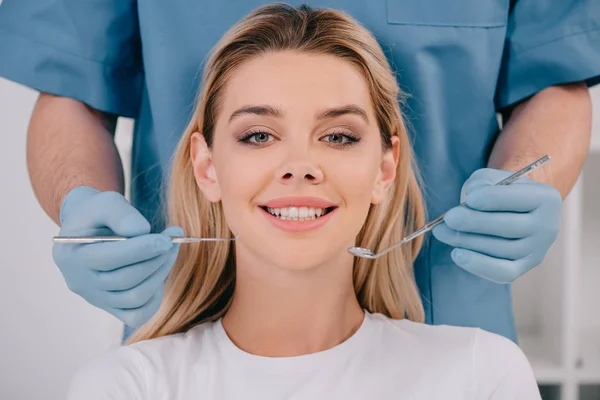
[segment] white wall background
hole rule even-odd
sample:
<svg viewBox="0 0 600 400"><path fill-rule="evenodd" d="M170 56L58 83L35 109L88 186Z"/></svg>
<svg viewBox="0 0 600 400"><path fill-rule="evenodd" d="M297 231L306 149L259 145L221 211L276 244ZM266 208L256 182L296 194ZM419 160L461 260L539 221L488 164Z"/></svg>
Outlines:
<svg viewBox="0 0 600 400"><path fill-rule="evenodd" d="M0 400L56 400L64 398L66 387L73 373L89 358L119 343L120 337L120 323L106 313L91 306L68 290L59 271L52 261L52 238L59 230L38 205L28 179L25 157L26 129L38 93L0 78L0 180L1 184L0 207L2 225L0 229ZM130 121L121 121L116 138L127 166L128 162ZM595 140L600 140L600 87L593 90L595 113Z"/></svg>
<svg viewBox="0 0 600 400"><path fill-rule="evenodd" d="M89 358L120 343L120 322L108 314L91 306L69 291L52 259L52 237L58 233L58 227L46 215L37 202L28 179L26 163L26 132L30 116L37 97L37 92L0 78L0 212L2 225L0 229L0 400L64 400L66 388L74 372ZM123 153L127 153L127 127L121 124L118 136Z"/></svg>

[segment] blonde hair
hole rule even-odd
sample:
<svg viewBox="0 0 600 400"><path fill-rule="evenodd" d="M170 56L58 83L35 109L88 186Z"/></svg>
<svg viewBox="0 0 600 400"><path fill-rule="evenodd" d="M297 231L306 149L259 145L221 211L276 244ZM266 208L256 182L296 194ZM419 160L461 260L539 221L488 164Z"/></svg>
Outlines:
<svg viewBox="0 0 600 400"><path fill-rule="evenodd" d="M423 224L425 219L425 211L412 149L399 104L401 94L396 79L376 39L354 19L342 12L326 9L314 10L306 6L295 7L281 3L260 7L233 26L215 46L203 73L203 82L195 112L175 152L171 173L168 201L168 224L182 227L186 235L205 237L231 237L221 204L206 200L195 182L190 150L192 133L201 131L210 149L212 147L215 123L224 87L238 66L251 59L269 52L286 51L332 55L348 61L362 73L368 85L381 134L383 150L391 149L391 135L399 136L400 154L397 173L386 200L380 204L371 206L363 227L357 237L357 246L375 249L386 248ZM234 242L211 242L183 245L166 284L163 301L157 313L128 340L128 344L144 340L186 331L195 325L222 317L228 309L232 299L235 283L235 261ZM354 288L360 305L369 312L380 313L395 319L407 318L414 321L423 322L424 312L414 277L412 265L421 247L422 239L418 239L375 260L356 258L353 267Z"/></svg>

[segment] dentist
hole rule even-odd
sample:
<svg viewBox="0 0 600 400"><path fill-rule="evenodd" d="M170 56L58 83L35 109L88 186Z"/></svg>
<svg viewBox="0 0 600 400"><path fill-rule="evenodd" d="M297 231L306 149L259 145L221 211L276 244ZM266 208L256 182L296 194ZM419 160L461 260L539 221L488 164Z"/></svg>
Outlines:
<svg viewBox="0 0 600 400"><path fill-rule="evenodd" d="M340 1L306 1L312 7L338 7L359 20L379 39L398 75L399 84L410 96L404 107L412 125L412 140L423 177L423 188L430 217L452 208L424 246L414 267L428 323L480 327L516 340L508 283L540 264L557 235L562 201L576 182L589 147L592 115L588 87L600 81L600 2L593 0L556 0L522 1L462 0L451 2L436 0L379 0L369 1L346 0ZM61 228L60 235L114 234L134 237L130 241L79 246L55 245L54 258L69 288L95 306L108 311L126 324L125 337L155 314L162 299L164 282L179 251L166 236L184 234L178 226L165 229L159 188L176 145L193 108L194 90L201 75L197 68L220 36L241 17L266 2L257 0L230 2L228 8L217 1L55 0L4 0L0 6L0 75L40 91L28 131L27 158L32 187L43 209ZM121 162L113 139L117 116L136 119L132 159L131 204L123 195L125 182ZM512 185L496 187L491 185L545 154L552 156L552 162ZM468 206L457 207L462 198Z"/></svg>

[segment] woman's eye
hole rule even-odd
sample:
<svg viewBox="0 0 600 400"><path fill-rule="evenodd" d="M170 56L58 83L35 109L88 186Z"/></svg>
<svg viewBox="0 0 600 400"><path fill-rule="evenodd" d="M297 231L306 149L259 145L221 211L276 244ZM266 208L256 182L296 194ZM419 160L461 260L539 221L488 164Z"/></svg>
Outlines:
<svg viewBox="0 0 600 400"><path fill-rule="evenodd" d="M359 139L350 134L333 133L323 137L321 140L337 146L347 146L359 141ZM254 145L258 145L268 143L277 139L273 135L265 132L255 132L253 133L249 133L240 139L240 143L241 142Z"/></svg>
<svg viewBox="0 0 600 400"><path fill-rule="evenodd" d="M264 143L271 141L272 135L264 132L255 132L257 133L252 133L243 138L242 141L255 144Z"/></svg>
<svg viewBox="0 0 600 400"><path fill-rule="evenodd" d="M335 133L334 134L330 134L324 137L325 141L326 141L333 144L340 145L346 145L351 144L358 141L358 139L349 135L345 134Z"/></svg>

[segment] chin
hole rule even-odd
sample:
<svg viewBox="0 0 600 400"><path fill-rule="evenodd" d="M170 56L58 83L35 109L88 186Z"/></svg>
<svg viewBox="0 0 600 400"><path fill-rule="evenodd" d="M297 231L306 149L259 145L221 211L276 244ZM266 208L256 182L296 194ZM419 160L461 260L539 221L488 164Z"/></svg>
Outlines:
<svg viewBox="0 0 600 400"><path fill-rule="evenodd" d="M266 257L275 265L279 266L283 269L299 271L310 270L325 265L333 263L338 263L341 258L340 255L344 252L341 248L336 250L331 242L326 242L321 246L315 246L314 244L304 245L301 243L294 243L286 245L280 245L277 250L273 251L272 249L267 250Z"/></svg>

